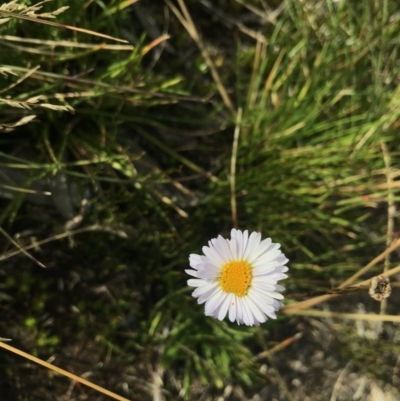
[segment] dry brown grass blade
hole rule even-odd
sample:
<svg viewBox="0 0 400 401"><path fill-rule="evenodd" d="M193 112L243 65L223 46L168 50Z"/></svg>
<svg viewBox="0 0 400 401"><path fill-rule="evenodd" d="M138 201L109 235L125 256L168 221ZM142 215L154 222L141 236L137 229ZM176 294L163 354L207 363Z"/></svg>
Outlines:
<svg viewBox="0 0 400 401"><path fill-rule="evenodd" d="M267 354L276 353L282 350L283 350L294 343L294 342L298 340L304 335L301 331L293 336L290 337L282 341L274 346L269 350L264 351L255 356L254 360L257 361L261 359L265 358L269 355Z"/></svg>
<svg viewBox="0 0 400 401"><path fill-rule="evenodd" d="M46 108L51 109L57 111L65 111L74 112L74 110L71 106L67 105L57 105L46 103L40 103L43 97L41 95L28 99L25 101L16 100L14 99L0 98L0 102L4 103L11 107L19 108L27 110L31 110L36 107Z"/></svg>
<svg viewBox="0 0 400 401"><path fill-rule="evenodd" d="M181 8L182 12L177 9L177 7L168 0L165 1L171 10L179 20L184 27L195 42L199 48L206 63L210 70L212 76L217 86L217 88L226 106L233 114L235 111L233 104L224 86L217 70L199 34L187 8L183 0L177 0Z"/></svg>
<svg viewBox="0 0 400 401"><path fill-rule="evenodd" d="M112 392L102 387L90 382L89 381L60 368L20 350L7 344L0 342L0 347L5 349L22 357L53 371L71 379L95 390L110 397L119 401L132 401L128 399Z"/></svg>
<svg viewBox="0 0 400 401"><path fill-rule="evenodd" d="M238 145L242 115L242 108L239 108L237 114L236 123L232 147L232 151L230 171L230 179L231 199L231 203L232 223L234 228L237 228L237 215L236 192L236 164Z"/></svg>
<svg viewBox="0 0 400 401"><path fill-rule="evenodd" d="M12 75L18 76L19 75L15 73L12 69L13 68L1 67L0 68L0 74L5 75L9 74Z"/></svg>
<svg viewBox="0 0 400 401"><path fill-rule="evenodd" d="M96 231L100 231L111 232L115 235L123 237L123 236L119 234L117 230L111 227L103 226L96 224L89 226L74 230L64 232L55 236L47 238L43 240L37 241L33 244L23 247L17 246L17 249L7 252L0 256L0 261L2 261L17 255L23 252L48 243L70 237L76 234L87 232Z"/></svg>
<svg viewBox="0 0 400 401"><path fill-rule="evenodd" d="M8 189L12 191L23 193L32 194L39 194L47 196L51 196L51 192L45 191L41 191L33 190L25 188L12 186L10 185L0 184L0 187L3 188Z"/></svg>
<svg viewBox="0 0 400 401"><path fill-rule="evenodd" d="M309 308L318 304L341 296L340 294L324 294L326 295L321 295L313 298L293 304L285 306L281 309L281 312L287 314L291 314L292 312ZM400 272L400 265L391 269L381 274L381 275L385 277L389 277ZM368 284L371 280L365 280L356 285L361 286ZM344 288L343 285L338 288ZM400 242L400 241L400 240L395 242ZM382 254L378 256L379 258ZM399 246L400 244L396 245Z"/></svg>
<svg viewBox="0 0 400 401"><path fill-rule="evenodd" d="M282 49L279 54L275 61L275 62L267 78L265 85L265 91L268 92L271 90L274 79L281 63L284 55L285 55L285 49Z"/></svg>
<svg viewBox="0 0 400 401"><path fill-rule="evenodd" d="M388 208L386 244L387 247L389 247L393 241L394 229L394 221L396 212L396 208L394 194L391 188L388 193L387 200ZM381 147L383 155L385 166L385 173L388 186L392 186L391 185L393 181L393 176L391 166L391 158L389 150L385 142L381 142ZM390 261L390 254L387 254L385 258L384 265L384 273L389 269ZM387 300L385 299L381 303L380 308L380 312L383 316L385 314L387 305Z"/></svg>
<svg viewBox="0 0 400 401"><path fill-rule="evenodd" d="M46 266L31 255L14 240L1 226L0 228L0 232L15 246L20 250L20 252L27 256L28 258L32 260L41 267L44 268L46 268Z"/></svg>
<svg viewBox="0 0 400 401"><path fill-rule="evenodd" d="M354 283L356 280L358 278L365 273L371 268L381 261L384 260L387 255L388 255L400 246L400 239L396 241L389 247L383 252L371 261L371 262L354 274L348 279L339 286L339 288L343 288L348 286Z"/></svg>
<svg viewBox="0 0 400 401"><path fill-rule="evenodd" d="M128 51L133 50L136 48L131 45L126 45L99 43L95 44L91 43L80 43L69 41L64 41L48 40L29 38L25 38L9 35L0 35L0 40L4 40L10 42L21 42L26 44L28 43L42 46L57 47L66 47L88 49L99 48L99 47L103 50L117 50Z"/></svg>
<svg viewBox="0 0 400 401"><path fill-rule="evenodd" d="M43 19L30 17L25 15L21 15L5 11L0 11L0 15L4 14L5 15L11 17L25 20L40 23L47 25L54 26L54 27L67 29L83 33L88 34L106 39L112 40L123 43L128 43L128 41L103 34L93 31L68 25L63 24L45 20Z"/></svg>
<svg viewBox="0 0 400 401"><path fill-rule="evenodd" d="M161 43L169 39L170 37L170 35L166 34L164 34L159 37L155 39L149 44L144 47L141 52L142 57L143 56L145 55L155 47L159 45Z"/></svg>
<svg viewBox="0 0 400 401"><path fill-rule="evenodd" d="M361 313L344 313L327 311L311 310L299 310L287 311L286 314L293 315L297 315L314 317L331 318L336 318L356 320L379 321L385 321L389 322L400 323L400 315L365 314Z"/></svg>
<svg viewBox="0 0 400 401"><path fill-rule="evenodd" d="M263 353L265 357L266 357L273 369L279 386L288 401L294 401L294 399L286 384L286 383L279 370L276 364L272 354L270 350L269 350L266 342L263 337L261 330L258 327L258 335L262 344L264 351Z"/></svg>
<svg viewBox="0 0 400 401"><path fill-rule="evenodd" d="M27 72L22 76L14 82L8 86L0 90L0 94L6 92L14 87L18 85L26 79L36 71L40 68L40 66L36 66Z"/></svg>
<svg viewBox="0 0 400 401"><path fill-rule="evenodd" d="M0 131L5 132L9 132L13 130L14 128L28 123L32 121L36 118L36 115L29 115L25 116L16 121L8 123L0 123Z"/></svg>

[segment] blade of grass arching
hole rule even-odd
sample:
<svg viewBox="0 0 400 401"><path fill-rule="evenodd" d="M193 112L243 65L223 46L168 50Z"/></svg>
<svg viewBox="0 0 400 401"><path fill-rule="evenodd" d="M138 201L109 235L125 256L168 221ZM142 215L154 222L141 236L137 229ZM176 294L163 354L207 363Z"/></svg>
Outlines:
<svg viewBox="0 0 400 401"><path fill-rule="evenodd" d="M278 55L267 77L259 95L259 102L257 106L258 110L267 109L268 97L270 94L273 83L281 64L286 51L283 48ZM254 130L258 132L262 119L263 121L263 113L259 113L259 118L255 121L254 126ZM260 75L260 81L262 78L262 69L259 73ZM265 57L264 66L267 61L267 57ZM272 95L271 97L272 104L274 102Z"/></svg>
<svg viewBox="0 0 400 401"><path fill-rule="evenodd" d="M26 256L30 259L32 260L41 267L44 268L46 268L46 266L31 255L22 247L1 227L0 228L0 232L15 246Z"/></svg>
<svg viewBox="0 0 400 401"><path fill-rule="evenodd" d="M72 60L78 60L85 57L89 56L99 51L103 50L103 48L102 43L98 45L94 46L91 48L84 51L74 53L59 55L58 57L54 57L55 61L59 63Z"/></svg>
<svg viewBox="0 0 400 401"><path fill-rule="evenodd" d="M51 192L45 191L32 190L30 189L12 186L4 184L0 184L0 187L6 189L8 189L16 192L20 192L28 194L39 194L47 196L51 196Z"/></svg>
<svg viewBox="0 0 400 401"><path fill-rule="evenodd" d="M273 66L272 67L267 78L265 82L263 94L262 96L267 96L270 91L272 87L279 68L281 64L283 58L285 54L285 49L282 49L278 55Z"/></svg>
<svg viewBox="0 0 400 401"><path fill-rule="evenodd" d="M199 48L204 59L206 63L210 70L212 76L217 86L217 88L223 100L226 107L233 113L236 113L232 102L215 66L204 44L199 35L195 25L185 4L184 0L177 0L181 8L182 12L179 11L169 0L165 0L168 6L188 32Z"/></svg>
<svg viewBox="0 0 400 401"><path fill-rule="evenodd" d="M57 373L70 379L76 382L80 383L114 399L121 401L131 401L126 398L112 392L102 387L90 382L89 381L67 371L49 363L9 345L4 343L0 341L0 347L31 361Z"/></svg>
<svg viewBox="0 0 400 401"><path fill-rule="evenodd" d="M260 84L261 76L259 72L261 68L261 59L264 65L267 61L265 56L266 46L259 41L257 41L254 53L254 57L252 65L252 72L247 92L247 97L245 110L251 110L254 108L258 93L258 89ZM240 66L238 66L238 70L240 70ZM238 95L239 99L241 95Z"/></svg>
<svg viewBox="0 0 400 401"><path fill-rule="evenodd" d="M108 16L120 11L132 5L138 1L140 0L124 0L116 6L112 7L106 9L106 15Z"/></svg>
<svg viewBox="0 0 400 401"><path fill-rule="evenodd" d="M128 41L123 39L116 38L108 35L103 34L93 31L64 24L50 21L38 18L31 17L24 15L16 14L11 12L0 10L0 15L4 15L15 18L39 23L56 27L61 28L67 29L99 37L106 39L112 40L123 43L128 43Z"/></svg>
<svg viewBox="0 0 400 401"><path fill-rule="evenodd" d="M148 133L140 127L136 125L135 130L146 139L148 140L157 146L162 150L182 163L194 171L200 173L208 178L213 182L219 182L218 178L211 173L203 169L194 163L182 156L177 153L170 148L152 135Z"/></svg>

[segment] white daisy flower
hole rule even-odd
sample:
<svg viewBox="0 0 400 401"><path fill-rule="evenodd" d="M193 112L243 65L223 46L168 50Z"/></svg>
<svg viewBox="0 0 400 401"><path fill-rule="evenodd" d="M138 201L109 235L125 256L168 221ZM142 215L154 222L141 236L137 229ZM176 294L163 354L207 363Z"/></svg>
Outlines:
<svg viewBox="0 0 400 401"><path fill-rule="evenodd" d="M248 232L232 229L230 241L220 236L209 241L209 245L202 248L204 255L191 254L189 258L191 269L185 271L196 278L188 280L188 285L196 288L192 295L197 298L199 304L205 303L205 315L214 317L222 321L228 313L230 322L236 321L239 325L243 323L249 326L258 325L266 321L270 318L276 319L275 313L283 304L279 301L284 297L278 292L285 289L276 282L288 277L285 273L289 269L284 265L289 261L280 250L280 244L273 243L269 237L261 242L261 234L254 232L249 236Z"/></svg>

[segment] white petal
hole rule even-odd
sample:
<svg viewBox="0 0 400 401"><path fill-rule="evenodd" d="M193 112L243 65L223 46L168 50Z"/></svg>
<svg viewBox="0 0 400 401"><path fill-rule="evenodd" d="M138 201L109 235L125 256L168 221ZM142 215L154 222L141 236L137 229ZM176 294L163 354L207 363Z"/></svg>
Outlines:
<svg viewBox="0 0 400 401"><path fill-rule="evenodd" d="M275 310L276 311L280 309L283 305L280 301L274 300L273 306Z"/></svg>
<svg viewBox="0 0 400 401"><path fill-rule="evenodd" d="M211 263L211 264L213 263L211 259L206 256L202 255L200 257L201 259L201 263L204 264Z"/></svg>
<svg viewBox="0 0 400 401"><path fill-rule="evenodd" d="M287 264L289 260L286 258L284 254L282 254L277 258L276 259L276 263L277 261L280 265L284 265Z"/></svg>
<svg viewBox="0 0 400 401"><path fill-rule="evenodd" d="M269 312L273 312L275 310L274 303L275 300L273 298L269 298L259 292L255 290L250 290L248 294L248 298L249 296L253 302L265 313Z"/></svg>
<svg viewBox="0 0 400 401"><path fill-rule="evenodd" d="M224 262L220 256L212 246L210 247L206 247L205 245L202 249L203 253L207 256L214 265L219 266L223 264Z"/></svg>
<svg viewBox="0 0 400 401"><path fill-rule="evenodd" d="M274 264L270 263L271 264L267 264L259 266L253 267L253 268L252 272L253 276L259 276L266 275L269 273L273 273L276 268L276 266Z"/></svg>
<svg viewBox="0 0 400 401"><path fill-rule="evenodd" d="M224 246L224 242L228 241L220 236L219 237L211 240L211 243L214 250L219 255L220 259L221 260L220 265L224 264L229 258L226 254Z"/></svg>
<svg viewBox="0 0 400 401"><path fill-rule="evenodd" d="M210 288L206 291L199 295L197 299L198 304L202 304L207 301L212 297L214 296L214 295L218 290L219 289L217 285L216 287Z"/></svg>
<svg viewBox="0 0 400 401"><path fill-rule="evenodd" d="M279 299L284 299L283 295L279 293L272 291L267 291L260 289L259 292L270 298Z"/></svg>
<svg viewBox="0 0 400 401"><path fill-rule="evenodd" d="M203 280L199 279L189 279L187 282L188 286L194 287L198 287L202 286L207 283Z"/></svg>
<svg viewBox="0 0 400 401"><path fill-rule="evenodd" d="M201 264L201 256L196 254L191 254L189 257L189 263L192 268L197 268L195 267L199 264Z"/></svg>
<svg viewBox="0 0 400 401"><path fill-rule="evenodd" d="M228 311L230 305L231 295L233 295L228 293L222 304L217 317L221 322L225 317Z"/></svg>
<svg viewBox="0 0 400 401"><path fill-rule="evenodd" d="M253 298L253 300L255 296L258 300L258 303L268 305L273 305L274 303L274 298L271 297L270 294L271 291L266 291L262 289L259 289L253 288L248 292L252 294Z"/></svg>
<svg viewBox="0 0 400 401"><path fill-rule="evenodd" d="M240 298L236 296L235 298L236 302L236 319L238 323L241 321L243 321L243 309L242 305L240 301Z"/></svg>
<svg viewBox="0 0 400 401"><path fill-rule="evenodd" d="M261 311L256 303L254 303L250 297L246 297L244 300L251 311L252 314L255 322L257 322L262 323L266 321L266 317L265 316Z"/></svg>
<svg viewBox="0 0 400 401"><path fill-rule="evenodd" d="M270 274L266 275L270 280L271 282L275 282L281 280L282 280L288 277L286 274L274 273L275 274Z"/></svg>
<svg viewBox="0 0 400 401"><path fill-rule="evenodd" d="M271 273L282 273L288 271L288 268L285 266L278 265L273 269L275 270Z"/></svg>
<svg viewBox="0 0 400 401"><path fill-rule="evenodd" d="M218 283L217 282L213 282L209 283L202 280L204 284L202 286L198 286L194 291L192 295L197 298L199 296L216 287L218 287Z"/></svg>
<svg viewBox="0 0 400 401"><path fill-rule="evenodd" d="M254 277L252 281L252 287L256 288L255 289L259 288L261 289L270 290L274 291L276 288L276 284L269 279L268 276L257 276L259 277Z"/></svg>
<svg viewBox="0 0 400 401"><path fill-rule="evenodd" d="M213 313L220 305L226 297L227 293L224 292L220 289L219 288L211 298L206 302L205 307L205 314L208 315L213 315Z"/></svg>
<svg viewBox="0 0 400 401"><path fill-rule="evenodd" d="M199 278L206 279L216 279L219 275L219 268L212 264L207 264L205 265L204 265L202 270L198 270L197 275Z"/></svg>
<svg viewBox="0 0 400 401"><path fill-rule="evenodd" d="M246 325L250 326L254 325L254 318L252 313L250 309L247 304L243 298L238 298L239 301L243 309L243 320Z"/></svg>
<svg viewBox="0 0 400 401"><path fill-rule="evenodd" d="M218 241L219 253L220 251L224 261L224 263L228 262L228 261L233 259L229 243L229 241L220 236L218 237Z"/></svg>
<svg viewBox="0 0 400 401"><path fill-rule="evenodd" d="M257 248L255 253L253 254L253 258L255 259L267 251L270 246L272 242L271 238L266 238L265 240L261 241Z"/></svg>
<svg viewBox="0 0 400 401"><path fill-rule="evenodd" d="M238 242L237 238L232 238L229 242L229 244L231 252L233 259L234 260L239 260L238 251Z"/></svg>
<svg viewBox="0 0 400 401"><path fill-rule="evenodd" d="M241 253L240 255L241 259L245 259L245 252L247 247L249 235L248 234L248 230L245 230L243 233L243 235L241 247Z"/></svg>
<svg viewBox="0 0 400 401"><path fill-rule="evenodd" d="M237 314L237 306L236 297L234 294L230 294L229 311L229 319L232 323L236 318Z"/></svg>
<svg viewBox="0 0 400 401"><path fill-rule="evenodd" d="M249 262L253 260L254 260L254 254L257 255L257 250L260 243L261 238L261 234L259 233L253 232L250 237L249 240L248 246L246 250L246 258Z"/></svg>
<svg viewBox="0 0 400 401"><path fill-rule="evenodd" d="M242 231L238 230L236 230L236 235L233 237L232 235L232 240L234 237L236 241L237 255L237 259L239 260L243 259L243 235Z"/></svg>
<svg viewBox="0 0 400 401"><path fill-rule="evenodd" d="M206 315L209 316L213 316L213 317L218 319L218 316L223 305L223 301L222 303L218 305L210 315Z"/></svg>
<svg viewBox="0 0 400 401"><path fill-rule="evenodd" d="M275 266L273 270L272 270L270 274L278 273L282 273L282 272L286 271L286 266L281 266L274 261L273 262L269 262L268 265L273 264L275 264Z"/></svg>
<svg viewBox="0 0 400 401"><path fill-rule="evenodd" d="M197 275L197 271L195 270L188 269L184 271L186 272L186 273L192 276L197 277L198 277Z"/></svg>
<svg viewBox="0 0 400 401"><path fill-rule="evenodd" d="M261 263L265 264L269 262L273 261L278 257L280 256L282 252L278 249L276 249L268 252L262 255L257 256L254 260L250 261L249 259L249 261L255 264L256 262L257 264Z"/></svg>

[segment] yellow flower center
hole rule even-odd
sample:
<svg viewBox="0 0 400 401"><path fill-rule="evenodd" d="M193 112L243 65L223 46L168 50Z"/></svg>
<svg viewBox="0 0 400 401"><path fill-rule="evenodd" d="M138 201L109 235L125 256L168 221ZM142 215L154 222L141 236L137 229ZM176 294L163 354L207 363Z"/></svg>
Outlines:
<svg viewBox="0 0 400 401"><path fill-rule="evenodd" d="M238 296L242 297L246 295L251 284L253 275L252 274L252 267L248 261L242 260L236 261L230 261L224 264L221 269L221 273L218 279L220 285L224 292L233 293Z"/></svg>

